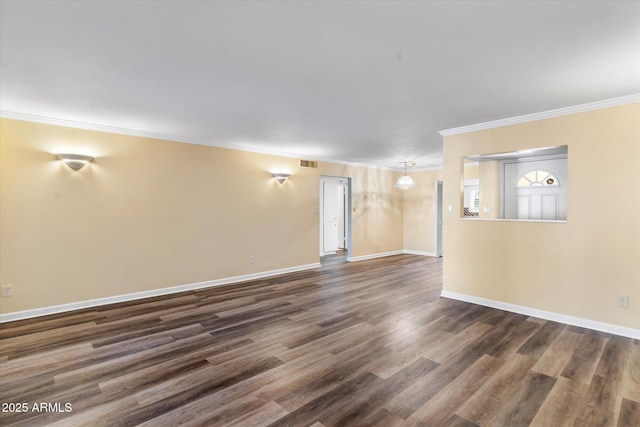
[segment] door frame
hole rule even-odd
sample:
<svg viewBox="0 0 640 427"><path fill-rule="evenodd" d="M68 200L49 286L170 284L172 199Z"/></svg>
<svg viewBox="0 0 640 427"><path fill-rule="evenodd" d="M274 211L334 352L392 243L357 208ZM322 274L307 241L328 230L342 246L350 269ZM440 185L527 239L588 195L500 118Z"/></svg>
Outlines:
<svg viewBox="0 0 640 427"><path fill-rule="evenodd" d="M320 257L327 255L323 251L323 219L324 195L323 186L324 182L333 182L338 183L346 187L346 196L344 206L344 217L345 237L346 241L345 244L348 258L352 252L352 192L351 177L320 175L319 188L319 242L319 253Z"/></svg>
<svg viewBox="0 0 640 427"><path fill-rule="evenodd" d="M443 225L443 180L437 180L435 184L435 234L434 232L435 238L435 252L436 256L441 257L443 256L443 250L442 245L443 241L442 237Z"/></svg>

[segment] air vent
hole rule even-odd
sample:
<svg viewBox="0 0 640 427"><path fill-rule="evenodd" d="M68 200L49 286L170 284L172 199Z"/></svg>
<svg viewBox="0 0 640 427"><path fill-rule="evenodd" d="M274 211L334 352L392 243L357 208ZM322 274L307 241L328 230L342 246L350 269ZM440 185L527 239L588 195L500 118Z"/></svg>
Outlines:
<svg viewBox="0 0 640 427"><path fill-rule="evenodd" d="M299 165L304 168L318 168L318 163L317 161L305 160L300 160Z"/></svg>

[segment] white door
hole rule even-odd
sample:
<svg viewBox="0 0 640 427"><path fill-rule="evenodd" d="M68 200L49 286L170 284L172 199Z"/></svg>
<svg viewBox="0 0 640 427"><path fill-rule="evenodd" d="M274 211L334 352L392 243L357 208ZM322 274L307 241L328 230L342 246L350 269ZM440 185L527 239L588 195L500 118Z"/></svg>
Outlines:
<svg viewBox="0 0 640 427"><path fill-rule="evenodd" d="M338 215L339 211L338 194L338 190L339 184L335 182L326 182L323 183L323 205L322 220L323 228L322 251L325 254L335 253L338 247Z"/></svg>
<svg viewBox="0 0 640 427"><path fill-rule="evenodd" d="M504 167L504 218L509 219L554 220L566 220L567 214L567 158L560 159L505 162Z"/></svg>

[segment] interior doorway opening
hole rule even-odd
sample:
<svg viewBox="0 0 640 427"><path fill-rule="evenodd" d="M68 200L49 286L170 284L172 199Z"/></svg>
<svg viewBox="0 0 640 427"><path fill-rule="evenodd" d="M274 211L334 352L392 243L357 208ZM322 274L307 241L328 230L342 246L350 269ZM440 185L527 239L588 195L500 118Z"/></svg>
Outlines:
<svg viewBox="0 0 640 427"><path fill-rule="evenodd" d="M347 177L320 176L320 257L324 259L335 258L345 259L350 255L351 249L351 179Z"/></svg>

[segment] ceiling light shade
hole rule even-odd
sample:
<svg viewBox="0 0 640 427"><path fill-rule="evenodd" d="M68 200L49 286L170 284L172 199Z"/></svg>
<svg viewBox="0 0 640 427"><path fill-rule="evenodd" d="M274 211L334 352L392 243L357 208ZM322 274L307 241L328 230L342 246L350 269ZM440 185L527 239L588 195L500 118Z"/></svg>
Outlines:
<svg viewBox="0 0 640 427"><path fill-rule="evenodd" d="M399 178L395 185L396 188L405 189L411 189L416 187L416 183L414 182L412 178L407 175L403 175L400 179Z"/></svg>
<svg viewBox="0 0 640 427"><path fill-rule="evenodd" d="M278 173L274 173L273 176L280 184L283 184L290 176L290 174Z"/></svg>
<svg viewBox="0 0 640 427"><path fill-rule="evenodd" d="M406 170L407 170L408 162L404 162L404 175L400 178L398 180L395 184L395 188L406 189L411 189L416 187L416 184L411 177L408 176ZM413 167L416 163L412 163L408 165Z"/></svg>
<svg viewBox="0 0 640 427"><path fill-rule="evenodd" d="M93 157L87 155L71 154L56 154L56 156L72 169L77 171L92 161Z"/></svg>

